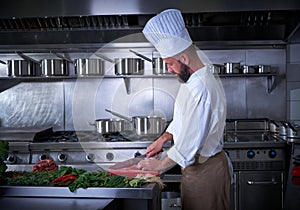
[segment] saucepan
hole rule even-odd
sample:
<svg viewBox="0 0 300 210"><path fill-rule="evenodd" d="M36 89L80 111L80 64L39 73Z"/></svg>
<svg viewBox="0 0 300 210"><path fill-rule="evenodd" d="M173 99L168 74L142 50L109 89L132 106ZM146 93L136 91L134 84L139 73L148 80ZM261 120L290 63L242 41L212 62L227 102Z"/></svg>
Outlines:
<svg viewBox="0 0 300 210"><path fill-rule="evenodd" d="M42 75L45 76L65 76L69 75L69 70L72 64L73 65L74 65L74 61L66 57L56 53L53 53L54 55L58 57L58 59L43 59L42 62Z"/></svg>
<svg viewBox="0 0 300 210"><path fill-rule="evenodd" d="M112 133L123 132L124 130L124 120L120 119L99 119L95 120L95 123L89 123L90 125L95 126L97 132L103 134L108 134Z"/></svg>
<svg viewBox="0 0 300 210"><path fill-rule="evenodd" d="M144 62L142 59L136 58L115 58L114 60L115 70L115 74L118 75L140 75L144 74Z"/></svg>
<svg viewBox="0 0 300 210"><path fill-rule="evenodd" d="M287 127L286 128L286 132L287 138L298 138L296 139L300 138L300 127L297 125L293 124L290 122L286 122Z"/></svg>
<svg viewBox="0 0 300 210"><path fill-rule="evenodd" d="M227 74L236 74L241 73L241 68L240 63L224 63L224 64L226 71Z"/></svg>
<svg viewBox="0 0 300 210"><path fill-rule="evenodd" d="M9 60L7 61L8 71L8 76L14 77L23 76L36 76L36 74L38 74L40 67L40 62L33 59L23 54L18 52L18 55L24 60Z"/></svg>
<svg viewBox="0 0 300 210"><path fill-rule="evenodd" d="M124 116L116 112L106 109L104 110L114 115L132 123L133 126L137 135L155 135L160 134L164 131L166 124L165 119L159 116L135 116L131 118Z"/></svg>
<svg viewBox="0 0 300 210"><path fill-rule="evenodd" d="M96 75L103 76L104 74L104 60L98 59L90 59L86 58L84 59L80 58L75 60L75 69L76 75L82 76L85 75Z"/></svg>
<svg viewBox="0 0 300 210"><path fill-rule="evenodd" d="M153 74L157 75L166 74L170 74L172 73L168 72L168 69L166 64L161 57L159 57L151 59L135 51L131 50L129 51L131 52L145 60L151 62L152 64L152 68Z"/></svg>

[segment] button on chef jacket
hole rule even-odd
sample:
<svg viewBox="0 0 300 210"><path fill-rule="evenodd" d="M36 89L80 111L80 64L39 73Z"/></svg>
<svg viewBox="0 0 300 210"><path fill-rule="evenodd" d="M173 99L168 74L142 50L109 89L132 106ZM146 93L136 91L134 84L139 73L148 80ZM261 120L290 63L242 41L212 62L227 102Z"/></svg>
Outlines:
<svg viewBox="0 0 300 210"><path fill-rule="evenodd" d="M223 147L223 133L226 120L226 100L224 91L220 79L215 77L206 66L205 66L192 74L187 82L183 84L181 84L175 101L173 119L166 131L173 135L174 144L167 153L168 157L184 168L194 163L196 154L199 154L203 157L210 157L221 151Z"/></svg>

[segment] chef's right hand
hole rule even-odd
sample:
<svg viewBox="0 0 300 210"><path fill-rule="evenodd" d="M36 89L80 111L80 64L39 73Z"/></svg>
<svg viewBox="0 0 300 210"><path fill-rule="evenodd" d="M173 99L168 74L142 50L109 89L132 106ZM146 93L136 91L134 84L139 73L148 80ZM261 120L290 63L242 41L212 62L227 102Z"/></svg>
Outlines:
<svg viewBox="0 0 300 210"><path fill-rule="evenodd" d="M173 135L167 132L164 133L155 141L149 146L147 148L145 154L147 154L148 159L149 158L154 156L162 151L163 144L167 142L168 141L172 140L173 136Z"/></svg>
<svg viewBox="0 0 300 210"><path fill-rule="evenodd" d="M152 143L152 144L148 146L145 153L147 154L147 158L153 157L154 156L158 153L162 151L163 143L157 139L157 140Z"/></svg>

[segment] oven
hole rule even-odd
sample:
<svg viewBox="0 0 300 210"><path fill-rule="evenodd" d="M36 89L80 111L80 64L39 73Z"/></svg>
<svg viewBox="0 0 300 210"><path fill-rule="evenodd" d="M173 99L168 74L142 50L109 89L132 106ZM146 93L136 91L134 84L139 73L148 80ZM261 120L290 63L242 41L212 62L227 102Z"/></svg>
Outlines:
<svg viewBox="0 0 300 210"><path fill-rule="evenodd" d="M232 162L234 173L234 182L231 189L231 210L250 210L254 209L258 210L271 209L283 209L283 204L285 184L286 154L286 143L269 131L269 121L266 119L250 119L244 120L235 120L228 123L236 124L231 129L227 130L225 138L225 150Z"/></svg>

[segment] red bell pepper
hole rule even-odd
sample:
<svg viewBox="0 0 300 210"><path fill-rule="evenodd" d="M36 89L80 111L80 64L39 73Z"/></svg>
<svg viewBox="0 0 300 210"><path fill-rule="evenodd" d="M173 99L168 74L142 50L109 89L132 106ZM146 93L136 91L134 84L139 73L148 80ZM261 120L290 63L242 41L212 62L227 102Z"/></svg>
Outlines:
<svg viewBox="0 0 300 210"><path fill-rule="evenodd" d="M68 186L74 182L76 179L77 181L77 177L71 174L68 174L61 176L53 180L52 181L52 185L57 186Z"/></svg>

